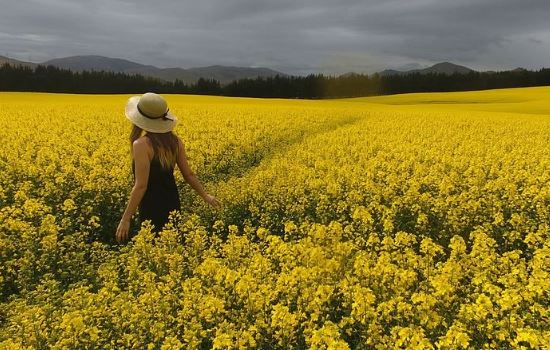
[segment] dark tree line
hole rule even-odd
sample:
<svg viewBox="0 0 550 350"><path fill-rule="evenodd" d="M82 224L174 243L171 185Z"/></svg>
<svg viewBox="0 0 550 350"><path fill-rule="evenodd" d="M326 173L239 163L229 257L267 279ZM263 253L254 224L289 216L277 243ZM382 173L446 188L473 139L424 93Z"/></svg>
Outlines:
<svg viewBox="0 0 550 350"><path fill-rule="evenodd" d="M337 77L318 75L309 75L305 77L284 77L278 76L265 78L243 79L233 82L223 87L224 94L230 96L300 98L327 98L352 97L419 92L441 92L479 90L501 88L540 86L550 85L550 69L542 69L537 71L520 70L514 71L490 72L470 72L466 74L457 73L453 74L431 73L427 74L415 73L383 76L376 73L371 75L355 74Z"/></svg>
<svg viewBox="0 0 550 350"><path fill-rule="evenodd" d="M170 82L150 77L102 71L90 71L76 72L51 66L38 65L34 68L5 64L0 67L0 91L24 91L78 93L99 93L103 94L124 93L141 93L149 91L160 93L202 94L249 97L310 98L326 98L353 97L415 92L439 92L476 90L550 85L550 69L543 69L536 71L521 70L494 72L470 72L466 74L424 74L418 73L384 76L377 74L353 74L337 77L311 74L307 76L279 76L241 79L222 86L218 80L200 78L195 84L187 84L180 80Z"/></svg>
<svg viewBox="0 0 550 350"><path fill-rule="evenodd" d="M173 83L156 78L139 75L101 71L87 71L77 72L52 66L37 65L33 68L26 66L3 64L0 68L0 91L23 91L69 93L109 94L126 93L137 93L151 91L161 93L220 94L220 83L211 79L200 79L194 84L188 85L177 78Z"/></svg>

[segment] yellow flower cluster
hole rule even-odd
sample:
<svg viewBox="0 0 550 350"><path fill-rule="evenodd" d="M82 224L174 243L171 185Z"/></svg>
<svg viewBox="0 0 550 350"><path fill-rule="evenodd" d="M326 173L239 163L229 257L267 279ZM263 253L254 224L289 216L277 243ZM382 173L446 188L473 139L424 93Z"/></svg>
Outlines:
<svg viewBox="0 0 550 350"><path fill-rule="evenodd" d="M175 132L186 142L190 165L208 189L225 203L222 211L211 210L176 173L183 211L174 214L170 224L155 238L149 222L131 228L140 232L125 246L110 245L132 185L128 136L131 126L122 113L127 96L108 96L0 93L0 127L5 131L0 150L0 349L124 348L171 349L402 349L541 349L550 348L550 103L550 87L446 94L425 94L337 100L305 101L166 95L172 111L182 120Z"/></svg>

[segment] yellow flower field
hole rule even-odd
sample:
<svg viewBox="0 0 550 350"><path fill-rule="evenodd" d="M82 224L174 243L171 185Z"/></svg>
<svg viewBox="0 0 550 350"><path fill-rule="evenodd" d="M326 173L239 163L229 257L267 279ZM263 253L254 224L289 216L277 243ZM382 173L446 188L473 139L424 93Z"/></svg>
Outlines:
<svg viewBox="0 0 550 350"><path fill-rule="evenodd" d="M114 234L133 185L129 141L130 124L122 110L129 95L78 95L27 93L0 93L0 287L0 349L146 348L150 349L548 349L550 341L550 87L469 92L413 94L332 100L257 99L164 94L172 111L180 120L175 132L184 140L192 169L205 187L225 204L219 212L207 206L177 172L182 209L155 241L147 222L140 228L134 218L130 229L139 232L129 244L114 245Z"/></svg>

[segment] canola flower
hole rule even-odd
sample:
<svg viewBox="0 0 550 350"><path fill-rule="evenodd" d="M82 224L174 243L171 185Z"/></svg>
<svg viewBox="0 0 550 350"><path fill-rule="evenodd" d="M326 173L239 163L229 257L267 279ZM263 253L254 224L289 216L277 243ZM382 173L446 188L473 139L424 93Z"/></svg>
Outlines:
<svg viewBox="0 0 550 350"><path fill-rule="evenodd" d="M5 130L0 157L0 348L58 349L71 348L226 349L403 349L544 349L550 346L549 308L550 224L550 87L441 94L417 94L322 101L274 100L167 95L171 107L182 120L176 131L187 143L190 166L226 205L220 213L207 208L176 173L183 208L155 241L147 223L132 242L115 250L107 243L132 186L127 124L120 109L128 96L66 95L18 93L0 93L0 127Z"/></svg>

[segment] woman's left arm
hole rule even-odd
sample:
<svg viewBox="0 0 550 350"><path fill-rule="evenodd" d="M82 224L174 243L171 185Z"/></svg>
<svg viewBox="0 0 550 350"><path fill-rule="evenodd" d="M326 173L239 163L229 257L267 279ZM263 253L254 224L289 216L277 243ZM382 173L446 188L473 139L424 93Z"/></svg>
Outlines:
<svg viewBox="0 0 550 350"><path fill-rule="evenodd" d="M130 219L134 214L146 191L147 187L149 172L150 162L147 155L147 145L143 142L136 140L133 144L133 150L135 166L135 183L131 192L129 201L127 206L117 228L116 234L116 238L119 243L127 239L128 235Z"/></svg>
<svg viewBox="0 0 550 350"><path fill-rule="evenodd" d="M207 203L219 209L221 208L221 204L217 198L207 193L204 187L197 178L191 169L187 161L187 156L185 151L185 147L182 140L178 138L179 148L177 160L177 164L185 180Z"/></svg>

